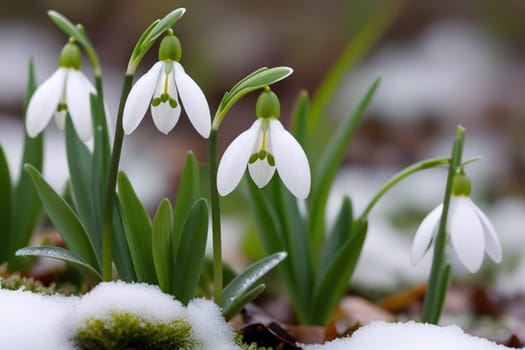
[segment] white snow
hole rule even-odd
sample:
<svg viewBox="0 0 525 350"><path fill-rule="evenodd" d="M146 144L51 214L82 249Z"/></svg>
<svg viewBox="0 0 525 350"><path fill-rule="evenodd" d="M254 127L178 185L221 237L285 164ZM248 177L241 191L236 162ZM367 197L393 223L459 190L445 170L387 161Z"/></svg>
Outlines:
<svg viewBox="0 0 525 350"><path fill-rule="evenodd" d="M403 323L387 323L382 321L372 323L359 329L349 338L341 338L325 344L307 345L303 349L308 350L383 350L423 350L484 350L511 349L505 346L497 344L486 339L477 337L464 333L462 329L455 325L443 327L427 324L413 322Z"/></svg>
<svg viewBox="0 0 525 350"><path fill-rule="evenodd" d="M201 339L201 348L208 350L230 350L241 349L234 344L233 334L227 323L226 324L217 305L210 301L205 299L194 299L187 305L188 319L197 338Z"/></svg>
<svg viewBox="0 0 525 350"><path fill-rule="evenodd" d="M33 349L46 350L70 350L62 330L64 317L72 310L77 298L73 297L53 296L45 296L26 291L12 291L0 289L0 349L33 350Z"/></svg>
<svg viewBox="0 0 525 350"><path fill-rule="evenodd" d="M169 295L163 293L158 287L139 283L130 284L122 282L109 282L100 284L87 294L81 297L47 296L24 291L0 290L0 349L33 350L75 350L74 346L69 341L77 328L83 326L85 321L95 318L102 319L112 312L126 312L136 314L147 320L154 322L167 322L177 319L186 320L191 326L201 350L238 350L233 340L233 333L221 315L219 308L212 301L201 299L191 301L187 308Z"/></svg>

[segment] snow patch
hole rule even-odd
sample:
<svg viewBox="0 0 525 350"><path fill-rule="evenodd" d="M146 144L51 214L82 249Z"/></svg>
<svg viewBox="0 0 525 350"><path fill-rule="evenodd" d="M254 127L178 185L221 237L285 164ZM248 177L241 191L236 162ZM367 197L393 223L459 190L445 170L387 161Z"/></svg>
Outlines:
<svg viewBox="0 0 525 350"><path fill-rule="evenodd" d="M304 346L304 350L377 350L384 349L395 350L399 349L406 350L440 350L444 349L451 350L494 350L511 349L505 346L497 344L486 339L477 337L464 333L462 329L455 325L443 327L427 324L413 322L403 323L388 323L379 321L370 324L361 328L350 337L338 339L328 343L322 344L308 345Z"/></svg>

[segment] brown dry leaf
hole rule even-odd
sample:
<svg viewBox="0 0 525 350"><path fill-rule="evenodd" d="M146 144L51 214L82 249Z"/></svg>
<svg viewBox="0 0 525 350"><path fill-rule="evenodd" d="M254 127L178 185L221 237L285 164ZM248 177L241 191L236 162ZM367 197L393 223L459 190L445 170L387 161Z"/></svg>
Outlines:
<svg viewBox="0 0 525 350"><path fill-rule="evenodd" d="M384 299L378 303L378 306L390 312L395 313L407 309L409 305L413 304L415 302L420 302L424 297L426 290L426 284L421 284L404 290L394 294Z"/></svg>

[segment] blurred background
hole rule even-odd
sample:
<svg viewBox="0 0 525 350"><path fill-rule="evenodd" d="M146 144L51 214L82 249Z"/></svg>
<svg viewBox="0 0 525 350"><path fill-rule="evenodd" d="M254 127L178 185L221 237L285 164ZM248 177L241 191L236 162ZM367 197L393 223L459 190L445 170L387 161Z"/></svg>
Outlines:
<svg viewBox="0 0 525 350"><path fill-rule="evenodd" d="M381 85L348 151L329 205L336 212L343 194L350 193L358 213L384 182L401 168L424 158L449 156L456 126L461 123L466 129L465 158L479 155L482 159L466 169L473 181L473 197L493 221L503 242L504 260L500 267L486 261L484 276L505 293L525 293L525 260L520 258L525 247L525 2L506 0L427 1L343 0L260 1L230 0L205 1L79 0L4 0L0 6L0 142L7 151L15 178L21 151L23 102L28 58L35 59L37 78L40 83L57 68L57 56L67 39L48 18L46 10L55 9L74 21L84 25L101 57L107 103L113 117L116 113L120 88L131 50L142 31L150 22L177 7L186 7L187 13L173 28L183 47L182 64L207 95L213 114L224 92L244 76L259 67L287 65L295 69L294 75L274 87L281 99L284 123L289 121L298 92L303 88L312 96L342 54L354 62L342 76L336 96L327 102L322 125L330 131L350 112L376 77L381 76ZM425 281L429 266L428 260L413 268L409 263L410 242L420 219L441 201L446 173L437 169L406 180L389 195L372 215L370 231L354 282L377 291ZM193 149L200 161L206 162L207 141L199 138L183 115L178 126L166 138L156 131L150 117L146 117L137 132L126 138L122 166L130 175L140 194L153 210L161 197L175 194L178 174L187 150ZM59 189L67 178L62 136L53 123L46 130L46 159L45 176ZM234 108L221 129L219 155L234 137L253 122L255 96L248 96ZM233 261L245 229L239 220L227 220L226 256ZM139 75L157 60L155 46L140 65ZM83 70L93 79L86 59ZM319 130L321 144L327 142L322 137L327 131Z"/></svg>

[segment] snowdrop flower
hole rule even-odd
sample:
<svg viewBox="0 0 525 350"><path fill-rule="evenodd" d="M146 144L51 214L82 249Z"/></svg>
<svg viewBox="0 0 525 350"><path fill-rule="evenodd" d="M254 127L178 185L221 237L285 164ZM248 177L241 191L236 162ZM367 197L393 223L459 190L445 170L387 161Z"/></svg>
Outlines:
<svg viewBox="0 0 525 350"><path fill-rule="evenodd" d="M475 273L481 266L485 251L498 264L502 258L502 251L500 242L494 227L487 217L473 202L470 198L470 181L461 169L453 180L453 185L446 231L449 236L453 248L459 259L470 272ZM443 208L442 203L425 217L418 229L413 242L411 256L412 264L418 263L429 249L437 232Z"/></svg>
<svg viewBox="0 0 525 350"><path fill-rule="evenodd" d="M217 186L219 194L224 196L230 193L239 183L247 166L251 177L257 186L261 188L268 184L276 170L279 174L284 184L290 192L300 199L304 199L308 196L311 181L309 164L306 156L301 146L290 133L286 131L278 119L280 112L279 100L275 94L267 88L258 98L256 106L256 113L258 118L249 129L240 134L226 149L220 162L217 175Z"/></svg>
<svg viewBox="0 0 525 350"><path fill-rule="evenodd" d="M29 103L26 116L26 129L29 136L34 137L38 135L46 126L53 115L57 124L60 129L64 129L65 123L66 113L69 112L75 129L81 140L88 141L92 138L92 122L90 104L90 95L96 91L94 87L80 70L81 62L81 54L80 50L72 40L64 46L59 57L59 68L43 83L38 88L34 93Z"/></svg>
<svg viewBox="0 0 525 350"><path fill-rule="evenodd" d="M150 70L139 79L130 91L123 112L123 128L126 134L132 133L141 122L149 106L151 107L151 113L156 127L165 134L172 130L178 121L181 113L181 107L179 101L179 94L189 119L196 130L205 138L209 137L211 126L211 117L207 101L201 89L185 72L182 66L179 62L181 57L181 48L179 40L170 29L167 36L163 38L159 48L159 62L155 63Z"/></svg>

